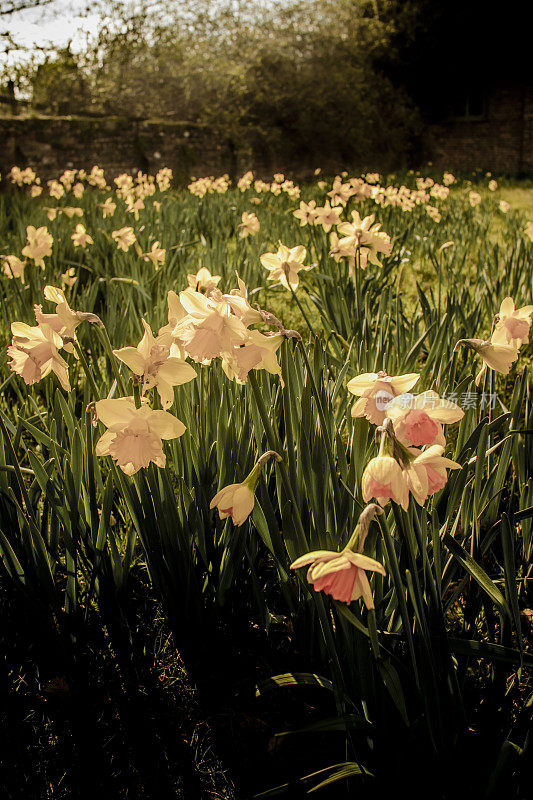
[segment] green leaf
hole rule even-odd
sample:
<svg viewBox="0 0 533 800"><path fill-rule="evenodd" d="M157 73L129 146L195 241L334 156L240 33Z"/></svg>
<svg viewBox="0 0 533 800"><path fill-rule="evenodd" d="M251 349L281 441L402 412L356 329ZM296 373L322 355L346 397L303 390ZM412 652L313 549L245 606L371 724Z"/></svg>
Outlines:
<svg viewBox="0 0 533 800"><path fill-rule="evenodd" d="M316 674L312 673L287 673L274 676L259 684L256 688L256 698L273 690L284 687L301 685L312 686L323 688L333 692L334 688L331 681Z"/></svg>
<svg viewBox="0 0 533 800"><path fill-rule="evenodd" d="M443 540L446 545L452 554L456 559L493 601L498 607L501 613L510 618L510 611L503 595L483 569L450 534L446 533Z"/></svg>

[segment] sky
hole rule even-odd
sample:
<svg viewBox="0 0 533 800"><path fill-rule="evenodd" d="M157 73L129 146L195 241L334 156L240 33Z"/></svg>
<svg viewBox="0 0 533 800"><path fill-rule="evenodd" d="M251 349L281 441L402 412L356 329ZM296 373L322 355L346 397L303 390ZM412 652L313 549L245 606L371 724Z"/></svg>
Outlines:
<svg viewBox="0 0 533 800"><path fill-rule="evenodd" d="M87 11L87 0L53 0L49 4L39 8L29 8L0 19L0 31L9 33L15 42L25 48L45 46L52 44L57 47L66 46L70 40L73 50L79 50L83 45L87 36L96 33L103 16L102 12L98 10ZM12 51L8 57L8 61L13 61L23 56L22 51Z"/></svg>

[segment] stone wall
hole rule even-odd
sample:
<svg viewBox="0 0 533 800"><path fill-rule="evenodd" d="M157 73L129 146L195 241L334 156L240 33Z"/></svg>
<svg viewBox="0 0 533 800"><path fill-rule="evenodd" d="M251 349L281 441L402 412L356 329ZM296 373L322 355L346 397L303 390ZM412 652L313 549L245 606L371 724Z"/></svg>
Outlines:
<svg viewBox="0 0 533 800"><path fill-rule="evenodd" d="M98 118L17 116L0 116L0 173L5 175L13 165L33 167L43 180L57 177L67 168L89 169L96 164L104 168L109 176L140 170L154 174L162 165L171 167L178 182L186 182L191 176L218 175L228 172L233 178L251 168L267 179L276 171L284 171L301 180L311 177L316 164L287 164L275 157L263 143L256 148L238 147L228 140L217 137L208 127L192 123L137 120L118 117ZM494 89L488 96L483 120L451 120L429 125L422 142L425 162L429 156L436 168L470 171L477 168L497 174L533 173L533 88ZM325 154L321 167L327 172L340 170L351 165L342 164L330 154ZM395 167L385 161L381 164L359 164L362 170L381 171ZM412 164L416 167L416 153Z"/></svg>
<svg viewBox="0 0 533 800"><path fill-rule="evenodd" d="M496 174L503 173L533 173L533 87L519 88L496 88L487 95L485 113L483 119L461 120L451 120L429 125L430 148L433 154L433 164L446 169L467 170L478 169L491 171Z"/></svg>
<svg viewBox="0 0 533 800"><path fill-rule="evenodd" d="M33 167L43 180L57 177L67 168L89 169L96 164L102 167L111 178L125 171L130 172L139 170L154 173L162 166L171 166L178 181L186 181L191 175L200 176L235 171L238 167L238 155L230 142L218 139L205 127L190 123L172 122L134 121L125 118L21 117L0 117L0 172L5 175L14 164Z"/></svg>

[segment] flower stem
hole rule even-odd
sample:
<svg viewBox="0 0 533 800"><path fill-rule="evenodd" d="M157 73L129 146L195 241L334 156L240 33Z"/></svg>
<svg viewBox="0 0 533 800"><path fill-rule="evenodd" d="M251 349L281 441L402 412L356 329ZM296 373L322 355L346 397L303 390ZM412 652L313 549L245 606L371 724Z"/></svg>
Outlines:
<svg viewBox="0 0 533 800"><path fill-rule="evenodd" d="M96 399L99 399L101 393L96 384L94 377L79 343L76 339L72 339L73 345L79 358L80 363L82 366L85 373L93 394Z"/></svg>

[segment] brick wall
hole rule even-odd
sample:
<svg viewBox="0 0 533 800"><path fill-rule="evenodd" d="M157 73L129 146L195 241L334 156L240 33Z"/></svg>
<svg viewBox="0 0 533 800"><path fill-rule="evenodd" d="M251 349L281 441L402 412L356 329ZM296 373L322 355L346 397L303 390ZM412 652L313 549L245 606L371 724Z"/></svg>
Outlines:
<svg viewBox="0 0 533 800"><path fill-rule="evenodd" d="M192 174L197 176L221 173L238 169L239 156L244 159L245 155L236 153L228 141L216 139L207 128L189 123L171 122L134 121L123 118L98 119L63 117L0 117L0 172L5 175L13 165L32 166L43 179L57 177L64 169L73 167L89 169L95 164L100 165L111 178L124 171L132 172L139 169L153 173L163 166L171 166L178 181L187 180Z"/></svg>
<svg viewBox="0 0 533 800"><path fill-rule="evenodd" d="M533 173L533 87L523 88L498 88L491 91L486 98L486 107L484 119L478 120L453 120L430 125L428 131L430 147L434 165L445 169L470 170L474 169L489 170L495 173Z"/></svg>
<svg viewBox="0 0 533 800"><path fill-rule="evenodd" d="M95 163L102 167L111 178L124 171L131 172L141 170L154 173L162 166L171 166L178 182L186 182L190 176L216 175L228 172L233 178L251 168L268 178L273 172L286 170L301 180L312 176L310 165L285 164L266 151L234 146L227 140L218 138L205 126L183 122L139 121L116 117L103 119L97 118L0 116L0 171L4 176L14 164L33 167L43 180L58 176L64 170L72 167L90 169ZM485 119L477 121L456 120L429 125L424 143L424 162L429 157L437 168L462 170L483 169L496 173L533 173L533 86L524 90L499 88L488 95ZM322 166L326 172L332 172L348 166L324 155ZM360 165L363 169L372 171L395 168L384 161L382 165Z"/></svg>

